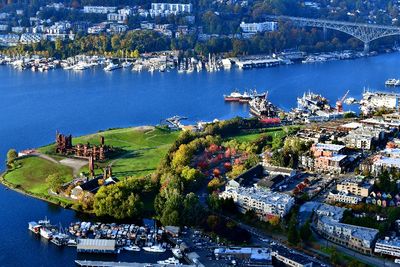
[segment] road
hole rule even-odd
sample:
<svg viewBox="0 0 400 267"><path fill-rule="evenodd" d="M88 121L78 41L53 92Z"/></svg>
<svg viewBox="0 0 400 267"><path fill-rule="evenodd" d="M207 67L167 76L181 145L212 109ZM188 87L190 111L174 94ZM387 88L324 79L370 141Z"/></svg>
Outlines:
<svg viewBox="0 0 400 267"><path fill-rule="evenodd" d="M313 266L330 266L329 264L321 261L316 258L287 247L282 243L280 243L284 240L278 237L273 237L264 233L256 228L248 225L236 220L222 214L217 214L227 219L234 221L237 225L243 229L247 230L252 236L252 240L254 245L266 246L270 247L274 250L278 250L280 251L285 250L287 254L291 254L296 257L300 256L308 259L313 262Z"/></svg>
<svg viewBox="0 0 400 267"><path fill-rule="evenodd" d="M384 266L393 267L397 267L400 266L392 261L382 259L377 257L373 257L365 255L349 249L345 247L341 246L322 238L318 234L313 231L313 236L314 236L317 243L321 246L330 246L335 247L338 251L347 255L351 257L373 266Z"/></svg>

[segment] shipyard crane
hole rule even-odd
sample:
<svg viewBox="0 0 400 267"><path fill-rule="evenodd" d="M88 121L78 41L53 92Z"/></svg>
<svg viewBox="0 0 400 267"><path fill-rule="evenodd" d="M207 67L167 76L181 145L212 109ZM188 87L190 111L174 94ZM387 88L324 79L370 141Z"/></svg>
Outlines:
<svg viewBox="0 0 400 267"><path fill-rule="evenodd" d="M347 91L343 97L336 102L336 106L337 112L343 112L343 103L349 93L349 90L347 90Z"/></svg>

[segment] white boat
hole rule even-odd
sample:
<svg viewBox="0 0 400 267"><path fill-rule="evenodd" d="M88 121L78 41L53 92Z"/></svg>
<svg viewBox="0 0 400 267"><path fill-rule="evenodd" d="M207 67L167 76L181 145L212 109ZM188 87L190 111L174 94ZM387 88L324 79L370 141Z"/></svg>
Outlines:
<svg viewBox="0 0 400 267"><path fill-rule="evenodd" d="M161 260L157 261L158 264L173 265L182 265L179 261L179 260L172 257L170 258L169 258L165 260Z"/></svg>
<svg viewBox="0 0 400 267"><path fill-rule="evenodd" d="M357 100L355 99L356 98L351 97L347 98L344 102L348 105L351 105L357 103Z"/></svg>
<svg viewBox="0 0 400 267"><path fill-rule="evenodd" d="M122 67L124 68L128 68L132 66L132 62L126 61L122 63Z"/></svg>
<svg viewBox="0 0 400 267"><path fill-rule="evenodd" d="M106 71L112 71L120 68L122 67L118 64L115 64L111 62L112 63L110 63L103 69Z"/></svg>
<svg viewBox="0 0 400 267"><path fill-rule="evenodd" d="M400 80L394 79L388 79L387 81L386 79L385 86L400 86Z"/></svg>
<svg viewBox="0 0 400 267"><path fill-rule="evenodd" d="M125 249L123 250L132 251L139 252L141 250L140 247L139 247L135 245L132 245L123 247Z"/></svg>
<svg viewBox="0 0 400 267"><path fill-rule="evenodd" d="M36 222L32 221L33 222L29 222L28 225L28 229L34 233L37 234L39 234L41 226L41 225Z"/></svg>
<svg viewBox="0 0 400 267"><path fill-rule="evenodd" d="M132 70L135 71L139 72L143 70L143 65L141 64L137 64L133 66Z"/></svg>
<svg viewBox="0 0 400 267"><path fill-rule="evenodd" d="M53 235L52 231L47 228L43 227L41 227L40 230L40 234L43 238L48 239L52 239Z"/></svg>
<svg viewBox="0 0 400 267"><path fill-rule="evenodd" d="M154 246L147 247L143 247L143 250L148 252L161 253L165 252L167 250L159 245L152 245Z"/></svg>
<svg viewBox="0 0 400 267"><path fill-rule="evenodd" d="M84 63L79 63L75 65L74 65L72 69L76 71L80 71L88 69L88 65Z"/></svg>
<svg viewBox="0 0 400 267"><path fill-rule="evenodd" d="M171 250L173 254L176 258L181 259L183 256L182 252L179 247L174 247L176 248L172 248Z"/></svg>

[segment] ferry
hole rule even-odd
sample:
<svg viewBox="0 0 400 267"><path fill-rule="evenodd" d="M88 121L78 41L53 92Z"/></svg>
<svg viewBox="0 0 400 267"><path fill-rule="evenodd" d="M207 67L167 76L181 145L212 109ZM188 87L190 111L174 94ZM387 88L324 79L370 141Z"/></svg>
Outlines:
<svg viewBox="0 0 400 267"><path fill-rule="evenodd" d="M174 247L176 248L172 248L171 250L173 254L176 258L181 259L183 256L182 252L179 247Z"/></svg>
<svg viewBox="0 0 400 267"><path fill-rule="evenodd" d="M154 246L147 247L143 247L143 250L148 252L161 253L165 252L167 250L159 245L152 245Z"/></svg>
<svg viewBox="0 0 400 267"><path fill-rule="evenodd" d="M239 90L235 90L228 95L224 95L224 100L227 102L244 102L242 103L249 102L252 98L250 94L249 94L245 91L243 94L238 91Z"/></svg>
<svg viewBox="0 0 400 267"><path fill-rule="evenodd" d="M115 64L111 62L112 63L110 63L103 69L106 71L112 71L118 69L122 68L121 67L119 64Z"/></svg>
<svg viewBox="0 0 400 267"><path fill-rule="evenodd" d="M179 260L172 257L170 258L169 258L165 260L161 260L157 261L158 264L167 265L176 265L174 266L182 265L179 261Z"/></svg>

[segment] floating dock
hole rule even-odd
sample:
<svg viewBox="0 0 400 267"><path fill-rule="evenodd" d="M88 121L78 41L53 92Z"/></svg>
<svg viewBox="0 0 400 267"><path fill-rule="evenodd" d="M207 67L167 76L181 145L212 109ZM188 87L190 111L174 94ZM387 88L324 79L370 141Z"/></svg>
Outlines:
<svg viewBox="0 0 400 267"><path fill-rule="evenodd" d="M117 262L97 261L79 260L75 260L75 262L78 266L91 267L141 267L145 266L152 267L158 267L173 266L171 265L153 263L145 263L125 262ZM180 265L178 266L187 267L193 267L196 265Z"/></svg>

